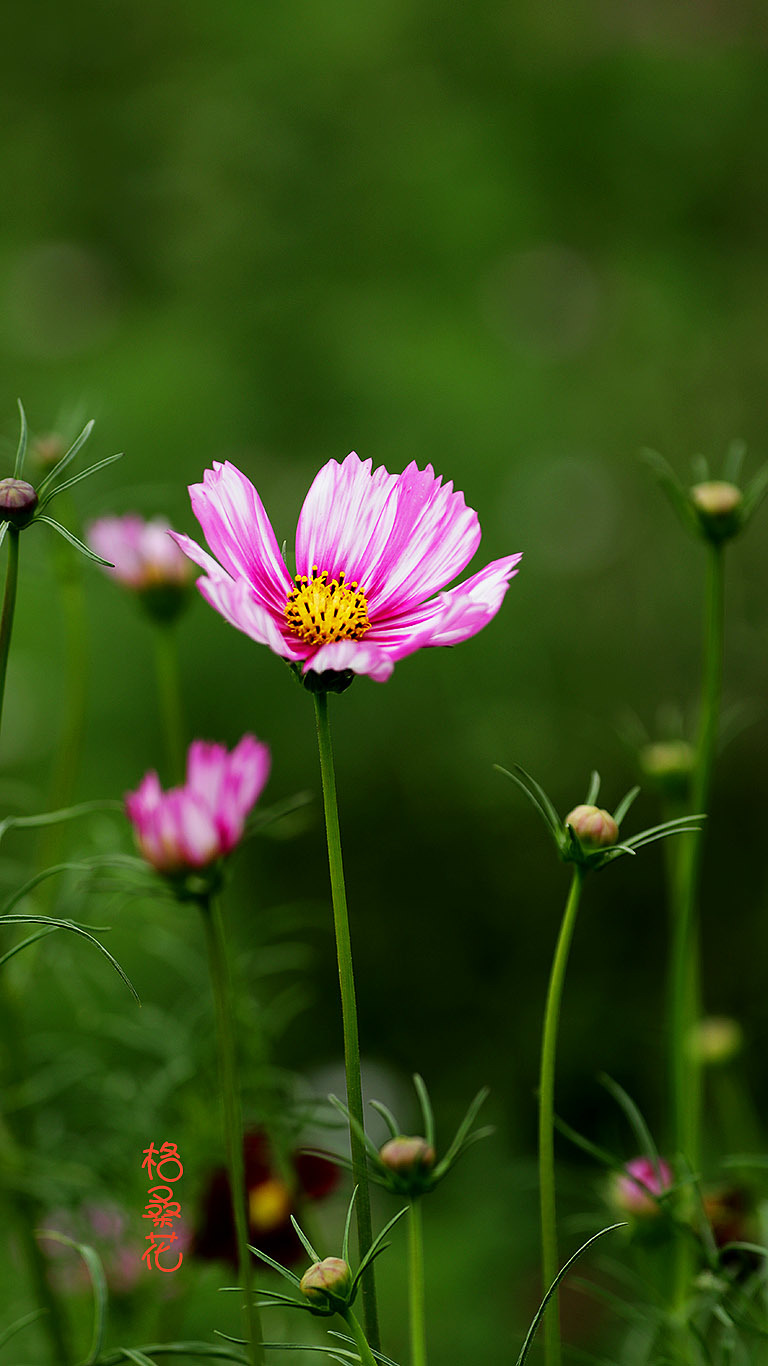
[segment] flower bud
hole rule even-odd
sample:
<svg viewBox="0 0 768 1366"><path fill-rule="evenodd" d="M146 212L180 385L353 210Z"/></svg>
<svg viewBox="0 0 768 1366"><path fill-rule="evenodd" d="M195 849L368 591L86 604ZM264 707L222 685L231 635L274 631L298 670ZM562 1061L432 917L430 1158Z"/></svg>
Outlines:
<svg viewBox="0 0 768 1366"><path fill-rule="evenodd" d="M694 485L690 491L692 500L697 509L709 517L726 517L731 515L741 504L743 496L741 490L735 485L725 481L711 481Z"/></svg>
<svg viewBox="0 0 768 1366"><path fill-rule="evenodd" d="M655 1217L659 1211L658 1197L672 1186L673 1174L668 1164L659 1158L658 1165L646 1157L636 1157L626 1164L622 1173L615 1174L612 1180L610 1195L611 1204L617 1211L639 1218Z"/></svg>
<svg viewBox="0 0 768 1366"><path fill-rule="evenodd" d="M300 1291L312 1304L330 1309L334 1308L338 1305L346 1306L352 1283L351 1271L345 1260L334 1257L329 1257L313 1264L305 1273L300 1282Z"/></svg>
<svg viewBox="0 0 768 1366"><path fill-rule="evenodd" d="M16 528L23 528L31 521L38 502L38 494L32 485L23 480L9 477L0 480L0 522L8 522Z"/></svg>
<svg viewBox="0 0 768 1366"><path fill-rule="evenodd" d="M52 432L37 438L32 444L31 453L38 465L45 469L49 469L56 464L63 456L67 448L67 444L64 439L59 433Z"/></svg>
<svg viewBox="0 0 768 1366"><path fill-rule="evenodd" d="M685 740L671 740L647 744L640 753L639 758L643 773L656 787L669 796L675 798L684 798L687 794L695 762L695 751L693 746Z"/></svg>
<svg viewBox="0 0 768 1366"><path fill-rule="evenodd" d="M593 849L609 847L617 842L619 833L618 825L609 812L591 805L582 804L574 808L565 819L565 825L570 826L584 847Z"/></svg>
<svg viewBox="0 0 768 1366"><path fill-rule="evenodd" d="M693 486L690 491L690 497L704 531L709 538L717 542L732 537L740 528L740 513L743 497L741 490L735 485L725 481L709 481Z"/></svg>
<svg viewBox="0 0 768 1366"><path fill-rule="evenodd" d="M743 1032L738 1022L732 1018L720 1016L702 1018L692 1029L689 1038L689 1054L704 1065L722 1066L733 1060L743 1048Z"/></svg>
<svg viewBox="0 0 768 1366"><path fill-rule="evenodd" d="M410 1137L401 1135L387 1141L380 1150L379 1156L382 1163L391 1171L402 1177L419 1176L433 1168L436 1158L435 1149L422 1137Z"/></svg>

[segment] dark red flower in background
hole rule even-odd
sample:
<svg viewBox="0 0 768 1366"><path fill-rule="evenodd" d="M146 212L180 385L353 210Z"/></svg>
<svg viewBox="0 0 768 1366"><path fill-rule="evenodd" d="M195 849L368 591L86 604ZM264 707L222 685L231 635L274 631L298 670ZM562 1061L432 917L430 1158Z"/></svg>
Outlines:
<svg viewBox="0 0 768 1366"><path fill-rule="evenodd" d="M296 1215L304 1201L322 1199L338 1185L339 1170L331 1159L300 1152L291 1153L286 1159L285 1169L273 1158L266 1133L259 1127L246 1133L243 1146L249 1221L249 1241L282 1265L291 1265L306 1255L289 1219L292 1214ZM199 1221L193 1244L193 1253L201 1258L225 1260L237 1266L237 1251L228 1177L225 1167L213 1170L203 1197Z"/></svg>

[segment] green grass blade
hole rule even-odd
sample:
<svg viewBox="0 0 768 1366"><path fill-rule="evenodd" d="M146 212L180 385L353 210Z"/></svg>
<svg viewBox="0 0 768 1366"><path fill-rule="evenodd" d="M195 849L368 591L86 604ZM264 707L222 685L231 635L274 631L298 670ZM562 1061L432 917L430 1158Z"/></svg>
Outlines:
<svg viewBox="0 0 768 1366"><path fill-rule="evenodd" d="M627 1226L623 1223L618 1223L601 1230L588 1239L566 1263L561 1269L546 1293L533 1319L516 1362L516 1366L523 1366L530 1350L534 1337L550 1299L553 1295L571 1267L593 1243L606 1234L618 1228Z"/></svg>
<svg viewBox="0 0 768 1366"><path fill-rule="evenodd" d="M28 429L25 411L21 400L17 398L17 402L20 418L20 435L14 465L13 477L17 479L21 478L23 469L27 446L28 434Z"/></svg>
<svg viewBox="0 0 768 1366"><path fill-rule="evenodd" d="M75 457L88 439L94 426L94 420L90 420L67 451L40 484L37 489L38 495L42 499L47 490Z"/></svg>

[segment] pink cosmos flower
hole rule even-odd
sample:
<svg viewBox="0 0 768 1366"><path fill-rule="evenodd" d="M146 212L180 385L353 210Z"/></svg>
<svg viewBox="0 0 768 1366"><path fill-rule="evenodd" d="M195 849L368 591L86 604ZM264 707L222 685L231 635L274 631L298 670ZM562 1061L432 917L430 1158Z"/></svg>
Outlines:
<svg viewBox="0 0 768 1366"><path fill-rule="evenodd" d="M246 818L266 783L270 766L268 747L250 735L245 735L230 754L222 745L194 740L188 751L186 785L163 792L157 773L148 772L137 790L126 797L126 809L133 826L141 853L160 873L173 874L205 867L229 853L241 840Z"/></svg>
<svg viewBox="0 0 768 1366"><path fill-rule="evenodd" d="M193 510L217 559L184 535L173 534L181 549L206 572L197 584L204 598L235 627L306 672L366 674L378 681L388 680L396 661L423 647L454 645L474 635L496 615L521 557L518 553L496 560L453 589L441 592L469 562L482 539L476 512L466 506L463 495L434 475L431 465L421 471L413 463L399 476L350 454L341 464L332 459L318 473L302 506L296 536L296 577L290 575L258 493L248 479L230 462L216 463L190 491Z"/></svg>
<svg viewBox="0 0 768 1366"><path fill-rule="evenodd" d="M671 1168L663 1159L659 1159L658 1165L646 1157L636 1157L625 1164L624 1173L614 1176L613 1202L623 1212L642 1217L659 1213L658 1198L672 1186L674 1177Z"/></svg>
<svg viewBox="0 0 768 1366"><path fill-rule="evenodd" d="M87 527L87 541L94 552L114 565L107 572L125 586L138 592L161 586L186 586L191 578L188 560L180 551L169 534L170 528L161 518L147 521L135 514L100 518Z"/></svg>

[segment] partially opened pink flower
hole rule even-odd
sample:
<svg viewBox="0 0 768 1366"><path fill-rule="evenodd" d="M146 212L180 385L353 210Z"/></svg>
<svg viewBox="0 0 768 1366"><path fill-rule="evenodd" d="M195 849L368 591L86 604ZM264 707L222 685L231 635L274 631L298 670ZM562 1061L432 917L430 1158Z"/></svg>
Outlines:
<svg viewBox="0 0 768 1366"><path fill-rule="evenodd" d="M655 1162L642 1155L627 1162L622 1173L616 1174L613 1179L612 1202L620 1211L641 1217L658 1215L659 1210L659 1198L673 1185L674 1177L671 1168L662 1158Z"/></svg>
<svg viewBox="0 0 768 1366"><path fill-rule="evenodd" d="M167 523L159 518L147 521L135 514L112 516L97 519L87 527L87 537L90 547L99 555L114 565L107 572L127 587L140 591L159 585L185 585L190 579L188 560L180 552L169 533L170 529Z"/></svg>
<svg viewBox="0 0 768 1366"><path fill-rule="evenodd" d="M181 549L206 572L197 582L202 595L232 624L305 672L367 674L379 682L388 679L397 660L423 647L455 645L478 632L497 612L521 557L518 553L494 561L452 590L440 592L462 571L477 550L482 535L476 512L466 506L463 495L434 475L431 465L422 471L412 464L398 476L351 453L341 464L332 459L318 473L303 504L296 533L296 577L290 575L258 493L248 479L231 463L216 463L190 491L193 510L217 560L184 535L173 534Z"/></svg>
<svg viewBox="0 0 768 1366"><path fill-rule="evenodd" d="M241 839L246 819L266 783L271 764L268 747L250 735L245 735L230 754L223 745L194 740L188 751L186 785L163 792L156 772L148 772L137 790L126 797L126 809L133 826L141 853L159 872L175 874L205 867L231 852Z"/></svg>

